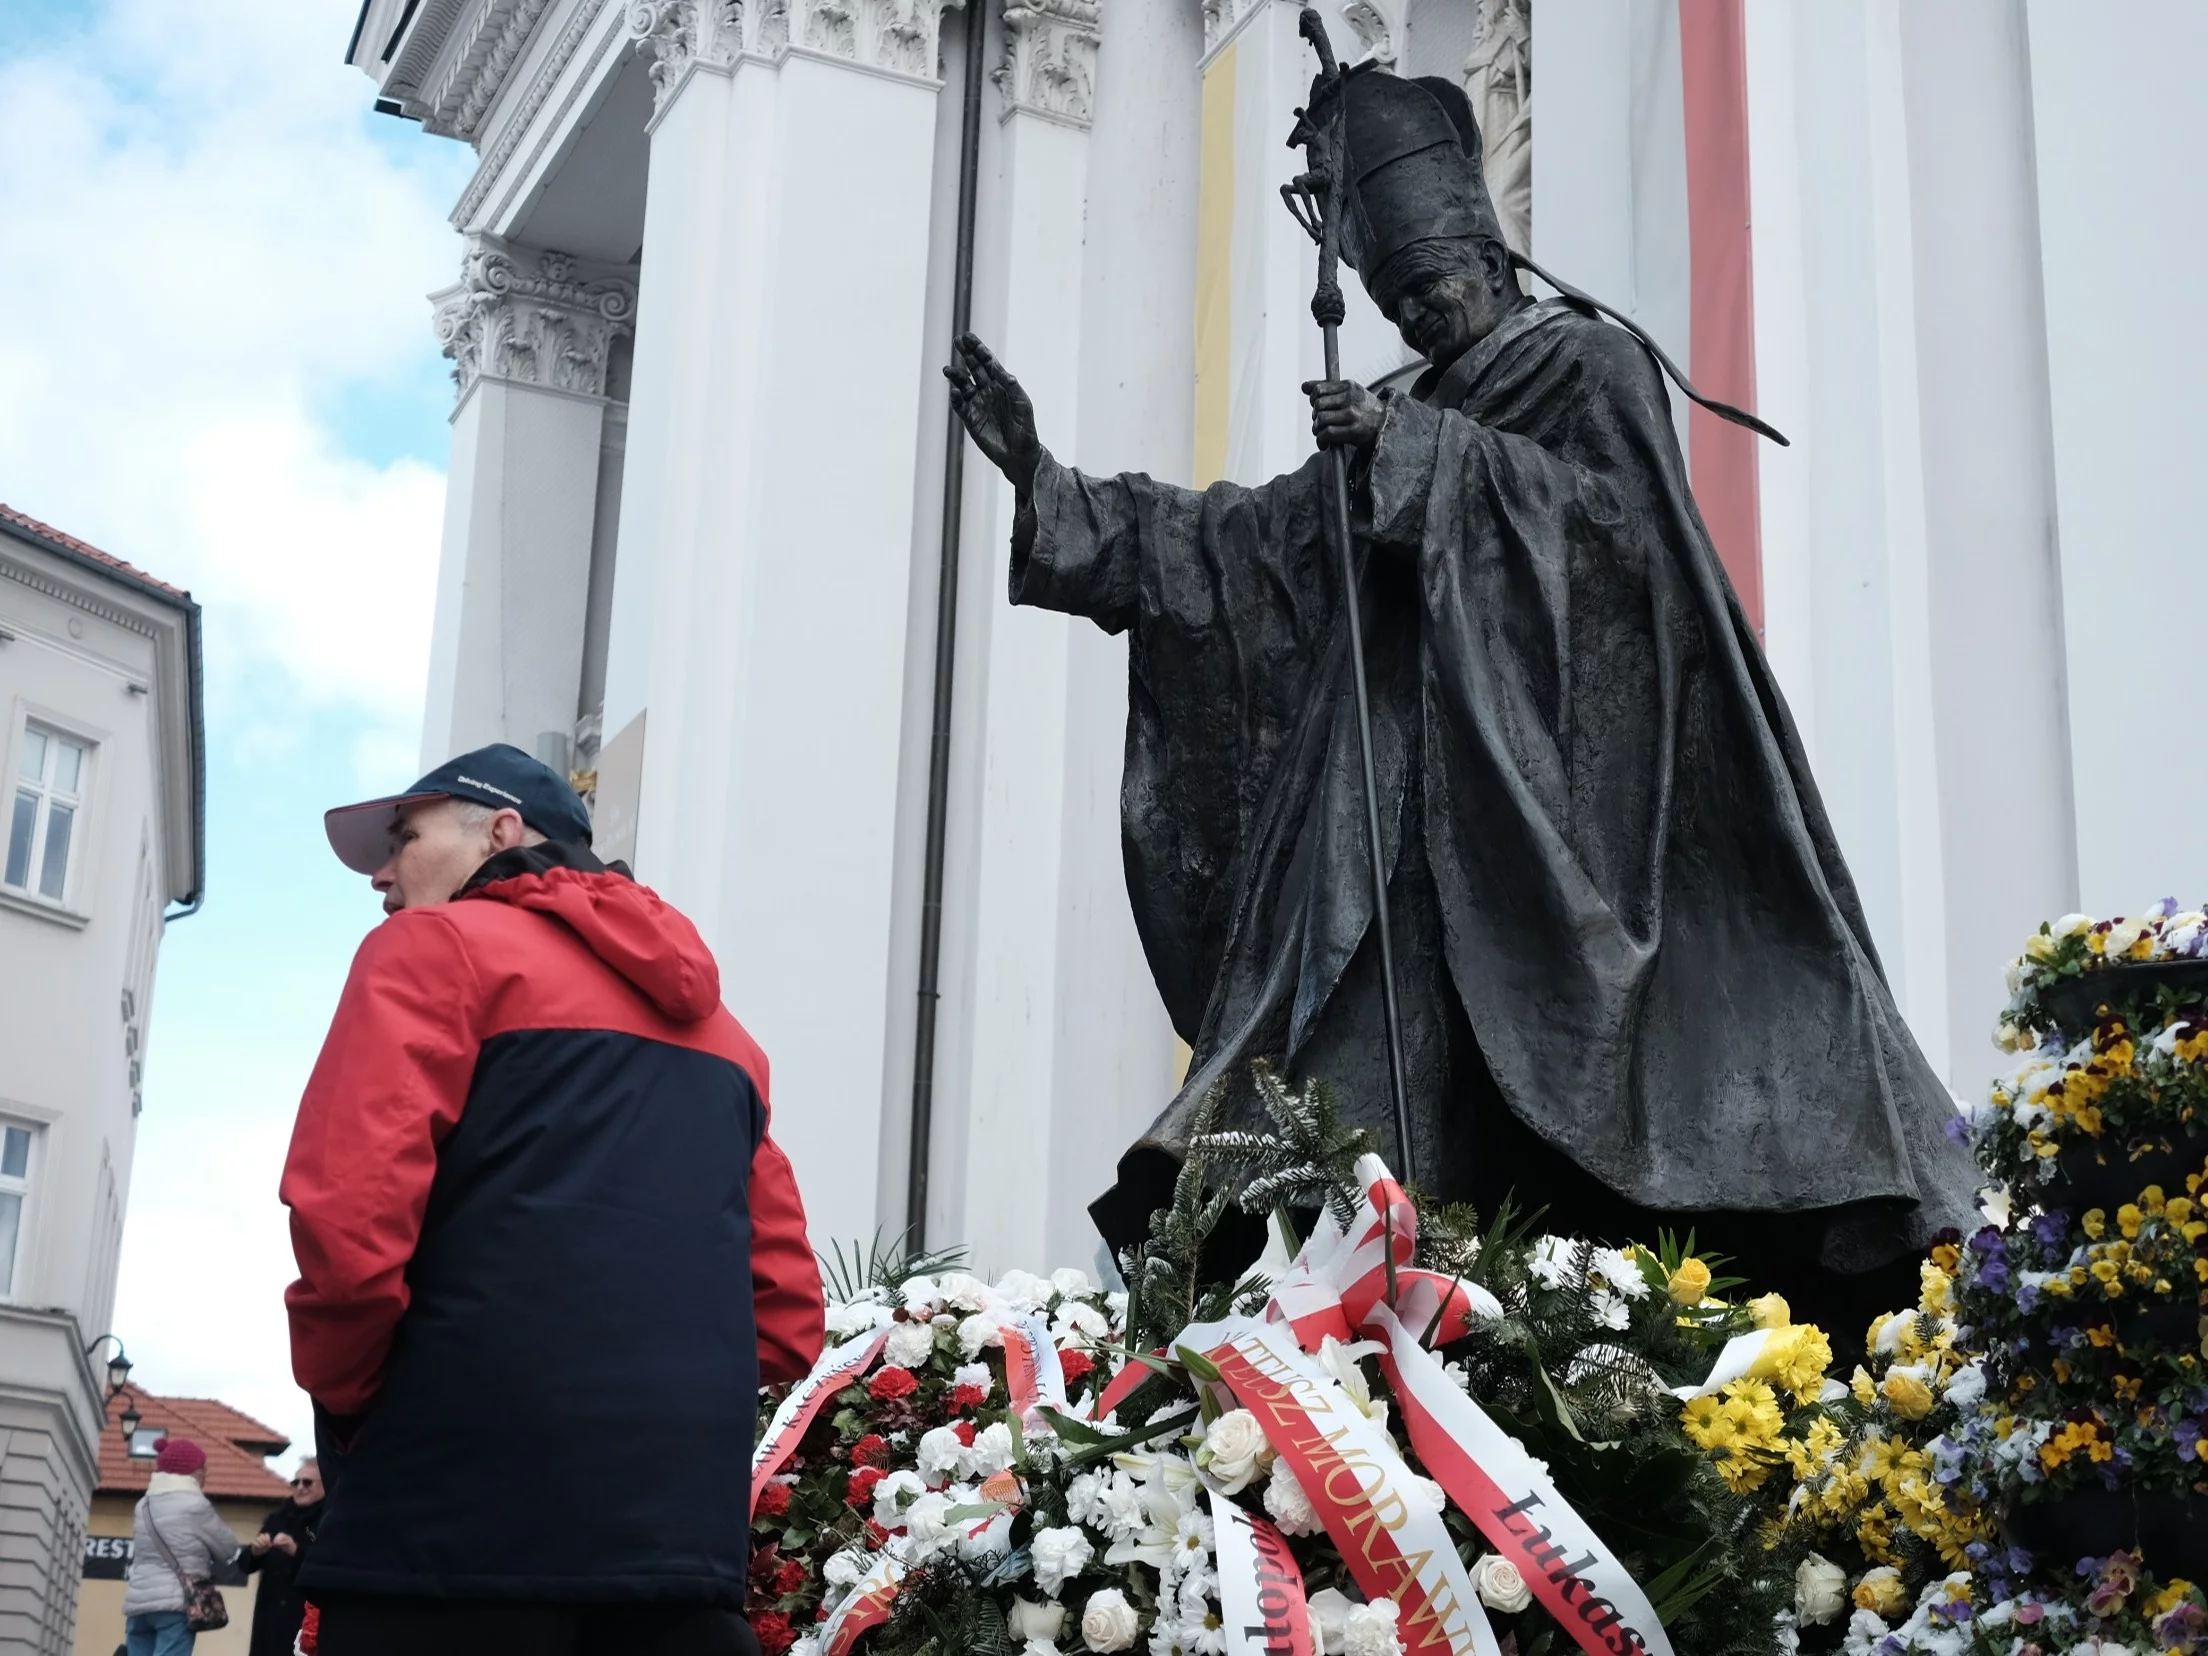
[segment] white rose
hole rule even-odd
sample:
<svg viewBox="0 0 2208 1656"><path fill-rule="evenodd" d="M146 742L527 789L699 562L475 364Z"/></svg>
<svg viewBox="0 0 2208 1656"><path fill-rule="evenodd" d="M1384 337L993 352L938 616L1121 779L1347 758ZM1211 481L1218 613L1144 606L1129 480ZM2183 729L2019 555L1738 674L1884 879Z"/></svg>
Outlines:
<svg viewBox="0 0 2208 1656"><path fill-rule="evenodd" d="M1238 1407L1221 1414L1208 1425L1195 1460L1211 1474L1224 1494L1239 1494L1274 1461L1274 1452L1254 1414Z"/></svg>
<svg viewBox="0 0 2208 1656"><path fill-rule="evenodd" d="M1476 1592L1485 1606L1502 1614L1515 1614L1526 1609L1532 1603L1532 1594L1516 1567L1501 1555L1489 1553L1478 1560L1471 1573Z"/></svg>
<svg viewBox="0 0 2208 1656"><path fill-rule="evenodd" d="M1089 1649L1104 1656L1131 1648L1140 1630L1140 1616L1118 1588L1104 1588L1091 1595L1084 1609L1081 1624L1082 1637Z"/></svg>
<svg viewBox="0 0 2208 1656"><path fill-rule="evenodd" d="M1308 1619L1317 1645L1323 1656L1341 1656L1346 1644L1348 1616L1354 1604L1338 1588L1325 1588L1309 1595L1307 1599Z"/></svg>
<svg viewBox="0 0 2208 1656"><path fill-rule="evenodd" d="M977 1477L986 1477L1008 1469L1014 1458L1014 1445L1009 1427L1004 1422L996 1422L980 1431L965 1457L965 1465L970 1474Z"/></svg>
<svg viewBox="0 0 2208 1656"><path fill-rule="evenodd" d="M1397 1632L1398 1607L1392 1600L1383 1599L1354 1607L1348 1613L1345 1635L1345 1656L1399 1656L1402 1649Z"/></svg>
<svg viewBox="0 0 2208 1656"><path fill-rule="evenodd" d="M916 1450L916 1460L919 1471L928 1478L946 1478L957 1475L966 1463L966 1447L953 1427L945 1426L932 1429L922 1435Z"/></svg>
<svg viewBox="0 0 2208 1656"><path fill-rule="evenodd" d="M954 1387L974 1386L980 1389L985 1399L995 1389L994 1373L988 1364L979 1362L960 1364L954 1371L952 1383Z"/></svg>
<svg viewBox="0 0 2208 1656"><path fill-rule="evenodd" d="M996 1297L1022 1312L1038 1310L1049 1303L1058 1292L1050 1280L1022 1270L1008 1272L994 1287Z"/></svg>
<svg viewBox="0 0 2208 1656"><path fill-rule="evenodd" d="M934 1344L934 1328L930 1322L897 1322L891 1329L883 1354L883 1361L888 1365L910 1369L924 1368L932 1356Z"/></svg>
<svg viewBox="0 0 2208 1656"><path fill-rule="evenodd" d="M1043 1591L1055 1599L1065 1583L1078 1576L1093 1556L1093 1547L1084 1532L1076 1525L1038 1530L1030 1543L1035 1578ZM1057 1636L1054 1630L1041 1636L1053 1638Z"/></svg>
<svg viewBox="0 0 2208 1656"><path fill-rule="evenodd" d="M1053 1602L1036 1602L1017 1597L1007 1622L1011 1637L1023 1641L1054 1641L1060 1634L1067 1613L1063 1605Z"/></svg>
<svg viewBox="0 0 2208 1656"><path fill-rule="evenodd" d="M993 1317L986 1313L976 1313L965 1318L958 1326L958 1335L963 1355L970 1360L976 1358L982 1349L991 1346L1003 1346L1002 1328Z"/></svg>
<svg viewBox="0 0 2208 1656"><path fill-rule="evenodd" d="M882 1479L875 1487L873 1517L886 1529L897 1529L905 1525L905 1510L910 1501L927 1493L927 1483L918 1473L900 1468Z"/></svg>
<svg viewBox="0 0 2208 1656"><path fill-rule="evenodd" d="M1287 1463L1276 1463L1263 1495L1263 1505L1285 1535L1306 1536L1317 1533L1321 1526L1313 1504Z"/></svg>
<svg viewBox="0 0 2208 1656"><path fill-rule="evenodd" d="M1846 1573L1840 1566L1812 1552L1798 1566L1795 1584L1795 1613L1803 1623L1821 1625L1837 1620L1849 1606Z"/></svg>
<svg viewBox="0 0 2208 1656"><path fill-rule="evenodd" d="M1050 1280L1053 1286L1060 1295L1069 1297L1090 1295L1096 1291L1097 1285L1087 1272L1074 1268L1060 1268L1052 1273Z"/></svg>

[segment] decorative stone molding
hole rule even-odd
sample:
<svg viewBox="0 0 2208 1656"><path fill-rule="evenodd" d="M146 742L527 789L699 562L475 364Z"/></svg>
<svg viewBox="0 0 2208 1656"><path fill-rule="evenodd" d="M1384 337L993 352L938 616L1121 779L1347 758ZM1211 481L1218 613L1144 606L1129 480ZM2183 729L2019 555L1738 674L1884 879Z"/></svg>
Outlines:
<svg viewBox="0 0 2208 1656"><path fill-rule="evenodd" d="M1098 45L1100 0L1010 0L1003 10L1003 58L991 77L1005 100L1008 111L1041 114L1085 129L1091 124L1095 61Z"/></svg>
<svg viewBox="0 0 2208 1656"><path fill-rule="evenodd" d="M1207 55L1216 49L1246 16L1270 0L1201 0L1204 29L1204 50Z"/></svg>
<svg viewBox="0 0 2208 1656"><path fill-rule="evenodd" d="M491 149L484 152L474 175L449 217L455 228L464 230L502 176L568 67L612 0L582 0L550 47L512 114L501 126ZM571 90L549 126L556 128L583 88L580 83ZM612 31L599 50L600 57L619 31ZM536 153L541 153L550 132L539 136Z"/></svg>
<svg viewBox="0 0 2208 1656"><path fill-rule="evenodd" d="M1362 57L1376 62L1391 70L1396 69L1405 36L1407 0L1344 0L1339 12L1363 46Z"/></svg>
<svg viewBox="0 0 2208 1656"><path fill-rule="evenodd" d="M1467 91L1483 139L1485 179L1508 245L1520 254L1530 254L1532 136L1530 52L1531 32L1531 0L1477 0L1479 12L1473 50L1465 65Z"/></svg>
<svg viewBox="0 0 2208 1656"><path fill-rule="evenodd" d="M426 131L473 142L520 59L533 32L551 7L551 0L431 0L408 29L397 58L381 89L384 97L398 103L403 113L421 121Z"/></svg>
<svg viewBox="0 0 2208 1656"><path fill-rule="evenodd" d="M694 64L725 71L746 56L776 61L793 50L931 81L937 78L941 12L964 0L628 0L628 35L652 54L656 107L662 108Z"/></svg>
<svg viewBox="0 0 2208 1656"><path fill-rule="evenodd" d="M616 336L633 331L637 288L624 272L558 252L529 249L488 236L471 236L461 283L433 296L436 332L444 354L453 361L453 378L463 400L479 378L488 378L594 397L606 395L608 365Z"/></svg>

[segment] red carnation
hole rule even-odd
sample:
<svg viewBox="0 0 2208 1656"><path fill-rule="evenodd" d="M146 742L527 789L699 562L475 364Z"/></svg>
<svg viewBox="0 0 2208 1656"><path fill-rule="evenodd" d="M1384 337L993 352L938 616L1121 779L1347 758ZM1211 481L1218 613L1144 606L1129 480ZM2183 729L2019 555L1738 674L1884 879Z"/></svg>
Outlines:
<svg viewBox="0 0 2208 1656"><path fill-rule="evenodd" d="M301 1628L297 1641L297 1648L308 1656L313 1656L318 1648L319 1624L319 1606L309 1602L304 1609Z"/></svg>
<svg viewBox="0 0 2208 1656"><path fill-rule="evenodd" d="M873 1398L884 1401L910 1396L917 1388L918 1382L910 1370L895 1366L885 1366L876 1373L868 1383L868 1391Z"/></svg>
<svg viewBox="0 0 2208 1656"><path fill-rule="evenodd" d="M779 1596L787 1596L797 1592L804 1587L808 1579L808 1573L804 1562L793 1559L784 1563L773 1579L773 1592Z"/></svg>
<svg viewBox="0 0 2208 1656"><path fill-rule="evenodd" d="M954 1412L976 1408L985 1400L987 1394L980 1386L969 1384L955 1386L948 1396L947 1407Z"/></svg>
<svg viewBox="0 0 2208 1656"><path fill-rule="evenodd" d="M869 1433L863 1436L852 1445L849 1451L849 1459L857 1466L884 1466L888 1460L890 1447L884 1436Z"/></svg>
<svg viewBox="0 0 2208 1656"><path fill-rule="evenodd" d="M954 1424L953 1430L962 1446L971 1447L976 1437L976 1427L972 1421L961 1421Z"/></svg>
<svg viewBox="0 0 2208 1656"><path fill-rule="evenodd" d="M1060 1363L1063 1377L1069 1384L1090 1374L1095 1369L1095 1363L1087 1353L1077 1350L1069 1350L1060 1352Z"/></svg>
<svg viewBox="0 0 2208 1656"><path fill-rule="evenodd" d="M791 1494L788 1485L770 1482L758 1491L754 1516L761 1518L781 1517L788 1512L791 1502Z"/></svg>
<svg viewBox="0 0 2208 1656"><path fill-rule="evenodd" d="M872 1500L875 1488L886 1474L881 1468L874 1466L861 1466L853 1471L849 1479L846 1499L851 1506L859 1507Z"/></svg>
<svg viewBox="0 0 2208 1656"><path fill-rule="evenodd" d="M866 1522L864 1533L868 1546L878 1550L886 1545L890 1537L890 1532L886 1527L871 1519Z"/></svg>
<svg viewBox="0 0 2208 1656"><path fill-rule="evenodd" d="M750 1625L759 1645L766 1656L780 1656L796 1642L796 1632L788 1617L780 1612L769 1611L749 1616Z"/></svg>

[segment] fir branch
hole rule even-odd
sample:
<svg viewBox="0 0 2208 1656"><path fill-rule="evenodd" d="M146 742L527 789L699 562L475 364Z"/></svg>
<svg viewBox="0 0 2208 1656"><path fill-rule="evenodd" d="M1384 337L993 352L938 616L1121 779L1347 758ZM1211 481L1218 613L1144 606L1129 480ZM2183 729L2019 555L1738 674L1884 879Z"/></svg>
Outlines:
<svg viewBox="0 0 2208 1656"><path fill-rule="evenodd" d="M1311 1080L1299 1094L1263 1061L1252 1066L1252 1081L1260 1103L1276 1129L1271 1135L1240 1129L1222 1132L1204 1131L1192 1136L1191 1148L1243 1175L1238 1201L1245 1212L1265 1212L1283 1204L1326 1207L1345 1230L1355 1224L1360 1194L1355 1175L1356 1160L1371 1149L1371 1134L1342 1122L1332 1092L1323 1081ZM1225 1082L1207 1100L1207 1109L1224 1104Z"/></svg>

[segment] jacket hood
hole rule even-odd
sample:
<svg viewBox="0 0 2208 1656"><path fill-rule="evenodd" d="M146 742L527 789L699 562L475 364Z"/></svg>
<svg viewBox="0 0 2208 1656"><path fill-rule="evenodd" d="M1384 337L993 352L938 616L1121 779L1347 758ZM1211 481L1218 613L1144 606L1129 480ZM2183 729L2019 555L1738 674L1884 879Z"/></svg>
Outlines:
<svg viewBox="0 0 2208 1656"><path fill-rule="evenodd" d="M600 862L585 846L555 842L511 849L488 859L458 894L459 900L486 899L551 914L567 925L602 961L636 987L668 1019L688 1024L708 1017L721 1006L717 962L690 921L630 876L624 864Z"/></svg>

